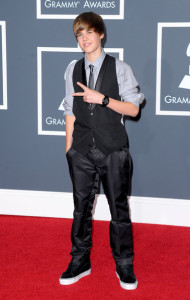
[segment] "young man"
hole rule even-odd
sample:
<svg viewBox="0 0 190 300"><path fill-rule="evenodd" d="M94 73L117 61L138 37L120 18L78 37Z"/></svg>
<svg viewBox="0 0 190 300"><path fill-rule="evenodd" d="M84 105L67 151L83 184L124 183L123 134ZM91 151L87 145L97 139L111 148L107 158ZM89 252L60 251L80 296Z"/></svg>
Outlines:
<svg viewBox="0 0 190 300"><path fill-rule="evenodd" d="M60 276L60 284L66 285L74 283L83 277L91 273L90 252L92 242L91 238L92 222L92 209L95 195L98 190L99 179L101 180L111 213L110 232L110 241L113 257L116 263L116 273L119 279L121 287L125 289L136 289L137 281L133 271L133 254L132 231L127 198L129 190L131 175L131 159L128 147L128 141L126 132L123 122L123 115L136 116L139 110L139 105L143 100L143 95L138 92L138 84L129 66L125 63L106 54L101 47L101 42L104 36L104 23L100 16L92 12L87 12L79 15L75 20L73 26L74 33L81 48L85 52L85 57L77 62L70 63L66 71L66 91L65 104L66 126L66 154L68 161L71 179L73 184L74 208L74 216L71 234L72 248L71 253L72 259L67 270Z"/></svg>

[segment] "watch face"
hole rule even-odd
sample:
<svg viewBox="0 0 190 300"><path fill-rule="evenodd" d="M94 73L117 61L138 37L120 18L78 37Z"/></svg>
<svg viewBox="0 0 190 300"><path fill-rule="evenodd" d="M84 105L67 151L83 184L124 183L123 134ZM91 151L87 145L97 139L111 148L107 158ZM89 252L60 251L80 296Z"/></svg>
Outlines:
<svg viewBox="0 0 190 300"><path fill-rule="evenodd" d="M104 106L107 106L109 102L109 99L106 95L102 101L102 105Z"/></svg>

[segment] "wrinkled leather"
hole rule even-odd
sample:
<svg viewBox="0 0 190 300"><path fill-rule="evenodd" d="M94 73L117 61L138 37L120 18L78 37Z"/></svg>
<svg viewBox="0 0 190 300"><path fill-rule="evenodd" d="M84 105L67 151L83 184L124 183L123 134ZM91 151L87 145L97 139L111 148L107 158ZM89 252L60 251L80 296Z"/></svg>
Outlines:
<svg viewBox="0 0 190 300"><path fill-rule="evenodd" d="M89 254L92 244L91 234L92 230L92 216L91 212L93 207L93 203L99 186L99 177L101 181L108 201L111 214L110 231L110 243L112 250L113 257L118 261L126 260L128 263L132 263L133 257L133 247L131 221L129 214L129 208L127 198L129 192L131 180L131 159L129 151L127 147L123 147L123 148L113 152L107 156L102 156L102 152L95 148L91 153L91 157L82 155L74 149L70 150L67 156L71 178L73 183L74 208L74 216L71 235L72 245L71 255L74 256L82 255L86 253ZM101 231L100 233L100 240L101 238Z"/></svg>

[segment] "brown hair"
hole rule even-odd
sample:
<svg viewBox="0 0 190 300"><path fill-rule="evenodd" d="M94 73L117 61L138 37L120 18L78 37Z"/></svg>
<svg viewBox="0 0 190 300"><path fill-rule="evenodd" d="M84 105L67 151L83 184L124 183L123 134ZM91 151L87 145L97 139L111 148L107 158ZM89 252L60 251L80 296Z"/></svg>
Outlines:
<svg viewBox="0 0 190 300"><path fill-rule="evenodd" d="M100 35L104 33L104 24L103 20L101 16L93 12L84 12L77 16L73 23L73 31L75 36L77 36L77 33L85 29L85 30L92 29L96 32L98 32Z"/></svg>

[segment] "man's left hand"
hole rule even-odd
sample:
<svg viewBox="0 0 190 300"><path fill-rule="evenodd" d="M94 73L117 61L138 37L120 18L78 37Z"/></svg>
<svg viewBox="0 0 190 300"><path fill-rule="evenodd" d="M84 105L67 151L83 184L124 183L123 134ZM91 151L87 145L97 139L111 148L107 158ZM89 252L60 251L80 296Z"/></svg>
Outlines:
<svg viewBox="0 0 190 300"><path fill-rule="evenodd" d="M101 104L102 104L102 100L104 97L105 96L97 91L90 89L81 83L79 82L76 83L82 88L84 92L81 92L73 93L72 96L82 96L84 101L88 103Z"/></svg>

